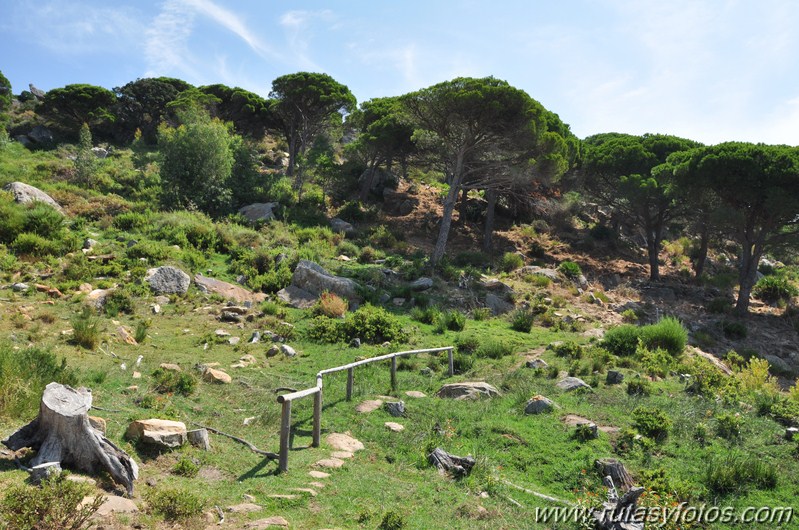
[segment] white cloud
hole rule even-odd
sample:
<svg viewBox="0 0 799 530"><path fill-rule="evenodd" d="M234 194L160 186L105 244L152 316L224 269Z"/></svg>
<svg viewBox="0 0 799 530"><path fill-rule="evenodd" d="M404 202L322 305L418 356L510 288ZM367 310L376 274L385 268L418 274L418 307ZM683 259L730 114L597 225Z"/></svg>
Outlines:
<svg viewBox="0 0 799 530"><path fill-rule="evenodd" d="M294 10L284 13L280 18L280 24L284 29L291 58L290 62L302 69L319 71L323 69L313 60L309 51L311 41L314 35L311 26L318 20L329 22L336 20L333 12L329 10L312 11L302 10Z"/></svg>
<svg viewBox="0 0 799 530"><path fill-rule="evenodd" d="M244 41L250 48L263 58L274 58L278 55L246 26L244 22L235 14L215 4L209 0L185 0L187 4L194 8L197 12L206 16L227 29Z"/></svg>
<svg viewBox="0 0 799 530"><path fill-rule="evenodd" d="M145 54L147 59L148 70L145 76L174 75L178 72L194 81L199 78L199 73L192 64L196 62L188 49L187 42L192 33L195 16L195 11L188 6L183 0L169 0L164 3L160 12L155 18L146 32Z"/></svg>

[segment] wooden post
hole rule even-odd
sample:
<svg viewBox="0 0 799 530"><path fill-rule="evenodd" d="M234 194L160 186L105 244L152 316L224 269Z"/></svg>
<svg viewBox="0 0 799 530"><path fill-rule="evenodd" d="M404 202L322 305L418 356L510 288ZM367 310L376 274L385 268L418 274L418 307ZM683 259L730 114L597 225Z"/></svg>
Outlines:
<svg viewBox="0 0 799 530"><path fill-rule="evenodd" d="M396 356L391 358L391 391L395 391L397 387L396 373L397 365Z"/></svg>
<svg viewBox="0 0 799 530"><path fill-rule="evenodd" d="M349 368L347 371L346 401L350 401L352 397L353 388L354 380L354 368Z"/></svg>
<svg viewBox="0 0 799 530"><path fill-rule="evenodd" d="M312 433L313 438L312 443L312 447L320 447L321 427L322 397L322 388L319 388L319 391L314 396L313 424Z"/></svg>
<svg viewBox="0 0 799 530"><path fill-rule="evenodd" d="M451 378L454 374L454 363L453 348L449 348L448 351L448 373Z"/></svg>
<svg viewBox="0 0 799 530"><path fill-rule="evenodd" d="M287 400L282 403L282 413L281 420L280 441L279 464L279 469L282 473L288 470L289 442L290 429L291 425L291 401Z"/></svg>

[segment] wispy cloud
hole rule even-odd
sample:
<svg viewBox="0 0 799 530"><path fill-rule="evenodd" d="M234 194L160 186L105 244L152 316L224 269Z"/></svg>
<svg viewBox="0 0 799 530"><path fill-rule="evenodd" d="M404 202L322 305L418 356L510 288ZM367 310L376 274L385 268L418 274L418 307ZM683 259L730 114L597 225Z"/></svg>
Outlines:
<svg viewBox="0 0 799 530"><path fill-rule="evenodd" d="M175 75L179 72L193 80L199 79L199 73L192 64L195 62L188 48L187 42L192 33L195 17L195 11L184 0L168 0L164 5L146 32L145 52L148 65L146 76Z"/></svg>
<svg viewBox="0 0 799 530"><path fill-rule="evenodd" d="M280 18L280 24L284 29L288 46L288 52L292 58L291 62L300 68L307 70L323 70L313 59L309 51L311 41L314 36L311 26L318 21L332 22L336 18L331 10L312 11L302 10L294 10L284 13Z"/></svg>
<svg viewBox="0 0 799 530"><path fill-rule="evenodd" d="M0 24L4 32L23 34L31 46L44 46L49 52L61 55L74 55L88 53L101 53L105 54L128 51L135 46L142 30L142 16L136 9L124 7L100 7L77 1L55 0L38 4L33 10L27 2L4 8L5 21Z"/></svg>
<svg viewBox="0 0 799 530"><path fill-rule="evenodd" d="M244 41L250 48L263 58L274 58L278 56L274 51L246 26L242 19L234 13L219 6L208 0L185 0L187 4L193 8L199 13L206 16L227 29Z"/></svg>

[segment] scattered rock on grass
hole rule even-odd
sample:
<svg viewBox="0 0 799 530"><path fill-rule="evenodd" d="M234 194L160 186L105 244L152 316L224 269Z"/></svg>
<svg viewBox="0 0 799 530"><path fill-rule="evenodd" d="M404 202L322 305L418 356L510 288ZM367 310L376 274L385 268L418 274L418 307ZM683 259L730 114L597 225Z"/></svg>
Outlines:
<svg viewBox="0 0 799 530"><path fill-rule="evenodd" d="M359 404L355 408L356 412L363 413L369 413L374 411L382 406L383 402L382 400L366 400Z"/></svg>
<svg viewBox="0 0 799 530"><path fill-rule="evenodd" d="M219 384L228 384L232 382L232 379L230 375L223 371L211 368L207 368L203 374L203 379L207 382Z"/></svg>
<svg viewBox="0 0 799 530"><path fill-rule="evenodd" d="M126 438L133 440L139 440L145 443L165 448L176 448L181 446L187 441L187 430L184 423L175 421L159 419L147 419L143 420L135 420L129 426L126 432Z"/></svg>
<svg viewBox="0 0 799 530"><path fill-rule="evenodd" d="M313 465L316 467L325 468L329 468L333 469L342 467L345 463L343 460L335 458L330 458L324 459L318 461Z"/></svg>
<svg viewBox="0 0 799 530"><path fill-rule="evenodd" d="M483 382L462 382L446 384L438 391L437 396L442 398L463 399L476 399L480 397L494 397L500 395L499 391L490 384Z"/></svg>
<svg viewBox="0 0 799 530"><path fill-rule="evenodd" d="M362 450L365 448L362 442L347 434L339 433L330 433L326 439L327 443L335 450L345 451L353 453L357 451Z"/></svg>
<svg viewBox="0 0 799 530"><path fill-rule="evenodd" d="M591 390L591 386L584 382L582 379L570 376L563 379L556 384L557 387L565 391L586 390Z"/></svg>
<svg viewBox="0 0 799 530"><path fill-rule="evenodd" d="M404 426L398 423L394 422L385 422L384 424L387 428L393 432L401 432L405 430Z"/></svg>
<svg viewBox="0 0 799 530"><path fill-rule="evenodd" d="M280 516L271 516L271 517L254 521L249 522L243 527L249 530L260 530L265 529L271 527L288 527L289 525L288 521L284 518Z"/></svg>
<svg viewBox="0 0 799 530"><path fill-rule="evenodd" d="M191 281L190 276L180 269L172 266L160 266L162 267L152 268L148 270L144 278L145 282L150 286L151 290L157 294L186 294Z"/></svg>
<svg viewBox="0 0 799 530"><path fill-rule="evenodd" d="M405 412L405 405L404 401L398 401L394 402L385 402L384 407L388 413L392 416L396 417L400 417L404 416Z"/></svg>
<svg viewBox="0 0 799 530"><path fill-rule="evenodd" d="M539 414L551 412L556 406L552 400L540 395L536 395L527 402L524 410L525 414Z"/></svg>

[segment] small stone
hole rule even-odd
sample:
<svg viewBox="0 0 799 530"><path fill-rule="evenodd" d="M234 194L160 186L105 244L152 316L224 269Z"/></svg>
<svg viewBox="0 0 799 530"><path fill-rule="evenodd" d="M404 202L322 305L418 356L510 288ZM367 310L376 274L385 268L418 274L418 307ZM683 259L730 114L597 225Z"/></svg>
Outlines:
<svg viewBox="0 0 799 530"><path fill-rule="evenodd" d="M339 433L331 433L326 438L327 443L335 450L354 452L361 450L365 448L362 442L347 434Z"/></svg>
<svg viewBox="0 0 799 530"><path fill-rule="evenodd" d="M425 398L426 394L420 391L416 391L410 390L412 391L407 391L406 390L405 395L412 398Z"/></svg>
<svg viewBox="0 0 799 530"><path fill-rule="evenodd" d="M536 395L527 402L524 410L525 414L539 414L551 412L554 409L555 405L550 399L540 395Z"/></svg>
<svg viewBox="0 0 799 530"><path fill-rule="evenodd" d="M526 363L526 367L534 369L543 369L548 367L548 363L542 359L538 358L536 359L528 360Z"/></svg>
<svg viewBox="0 0 799 530"><path fill-rule="evenodd" d="M281 344L280 347L280 351L287 357L291 358L296 356L297 354L296 350L290 346L285 344Z"/></svg>
<svg viewBox="0 0 799 530"><path fill-rule="evenodd" d="M314 490L310 488L304 488L298 487L300 488L291 488L290 492L291 491L296 491L301 493L305 493L312 497L316 497L318 493Z"/></svg>
<svg viewBox="0 0 799 530"><path fill-rule="evenodd" d="M258 343L260 340L261 336L260 332L256 331L254 331L249 341L249 343Z"/></svg>
<svg viewBox="0 0 799 530"><path fill-rule="evenodd" d="M404 426L398 423L394 422L385 422L384 425L390 430L394 432L401 432L405 430Z"/></svg>
<svg viewBox="0 0 799 530"><path fill-rule="evenodd" d="M383 403L381 400L366 400L355 407L356 412L361 413L369 413L381 407Z"/></svg>
<svg viewBox="0 0 799 530"><path fill-rule="evenodd" d="M360 348L361 346L361 339L359 338L355 338L350 342L349 346L353 348Z"/></svg>
<svg viewBox="0 0 799 530"><path fill-rule="evenodd" d="M135 379L140 379L142 376L141 372L135 371L132 374L132 378Z"/></svg>
<svg viewBox="0 0 799 530"><path fill-rule="evenodd" d="M227 511L233 513L250 513L263 510L263 507L256 504L247 502L227 507Z"/></svg>
<svg viewBox="0 0 799 530"><path fill-rule="evenodd" d="M270 358L275 356L279 354L281 350L279 346L275 344L273 344L266 352L266 357Z"/></svg>
<svg viewBox="0 0 799 530"><path fill-rule="evenodd" d="M107 516L113 513L135 513L139 511L135 503L131 500L123 497L113 496L105 496L103 503L95 513L96 515L103 516ZM80 505L84 505L93 502L95 496L91 495L83 499Z"/></svg>
<svg viewBox="0 0 799 530"><path fill-rule="evenodd" d="M137 392L139 387L136 385L133 385L126 387L124 391L127 393L132 393Z"/></svg>
<svg viewBox="0 0 799 530"><path fill-rule="evenodd" d="M231 333L226 330L222 329L218 329L213 333L218 337L230 337Z"/></svg>
<svg viewBox="0 0 799 530"><path fill-rule="evenodd" d="M331 453L331 457L344 460L353 458L353 453L346 451L334 451Z"/></svg>
<svg viewBox="0 0 799 530"><path fill-rule="evenodd" d="M240 338L238 337L231 337L228 339L228 343L231 345L236 345L240 342Z"/></svg>
<svg viewBox="0 0 799 530"><path fill-rule="evenodd" d="M159 366L160 369L171 371L182 371L182 368L176 364L172 363L161 363Z"/></svg>
<svg viewBox="0 0 799 530"><path fill-rule="evenodd" d="M150 306L152 314L160 314L161 312L161 307L159 304L155 303Z"/></svg>
<svg viewBox="0 0 799 530"><path fill-rule="evenodd" d="M624 374L619 371L615 370L608 370L606 378L606 384L610 385L621 384L624 379Z"/></svg>
<svg viewBox="0 0 799 530"><path fill-rule="evenodd" d="M241 315L230 311L222 311L219 318L221 322L237 323L241 322Z"/></svg>
<svg viewBox="0 0 799 530"><path fill-rule="evenodd" d="M247 494L243 494L242 497L245 502L253 502L253 504L256 500L256 499L253 495Z"/></svg>
<svg viewBox="0 0 799 530"><path fill-rule="evenodd" d="M556 386L561 389L565 391L586 390L591 390L591 387L580 378L572 377L566 377L557 383Z"/></svg>
<svg viewBox="0 0 799 530"><path fill-rule="evenodd" d="M345 463L343 460L335 458L331 458L327 459L323 459L318 461L313 465L316 467L325 468L329 468L333 469L342 467Z"/></svg>
<svg viewBox="0 0 799 530"><path fill-rule="evenodd" d="M279 500L293 500L298 498L298 496L297 495L289 494L271 494L266 496L269 498Z"/></svg>
<svg viewBox="0 0 799 530"><path fill-rule="evenodd" d="M260 530L265 529L271 527L288 527L289 525L288 521L284 518L280 516L271 516L271 517L254 521L248 523L243 527L249 530Z"/></svg>
<svg viewBox="0 0 799 530"><path fill-rule="evenodd" d="M329 473L322 472L322 471L313 470L309 472L309 474L312 478L321 479L327 478L331 476L330 475Z"/></svg>
<svg viewBox="0 0 799 530"><path fill-rule="evenodd" d="M385 402L384 407L389 414L394 417L400 417L404 416L405 412L405 405L404 401L399 401L395 402Z"/></svg>
<svg viewBox="0 0 799 530"><path fill-rule="evenodd" d="M321 482L315 481L313 481L315 482L310 482L309 485L314 487L318 489L323 489L327 485Z"/></svg>
<svg viewBox="0 0 799 530"><path fill-rule="evenodd" d="M28 284L19 282L20 283L13 283L11 287L14 292L25 292L30 289Z"/></svg>
<svg viewBox="0 0 799 530"><path fill-rule="evenodd" d="M203 374L203 379L208 382L212 383L221 384L230 384L232 381L232 377L228 374L223 371L211 368L207 368Z"/></svg>

